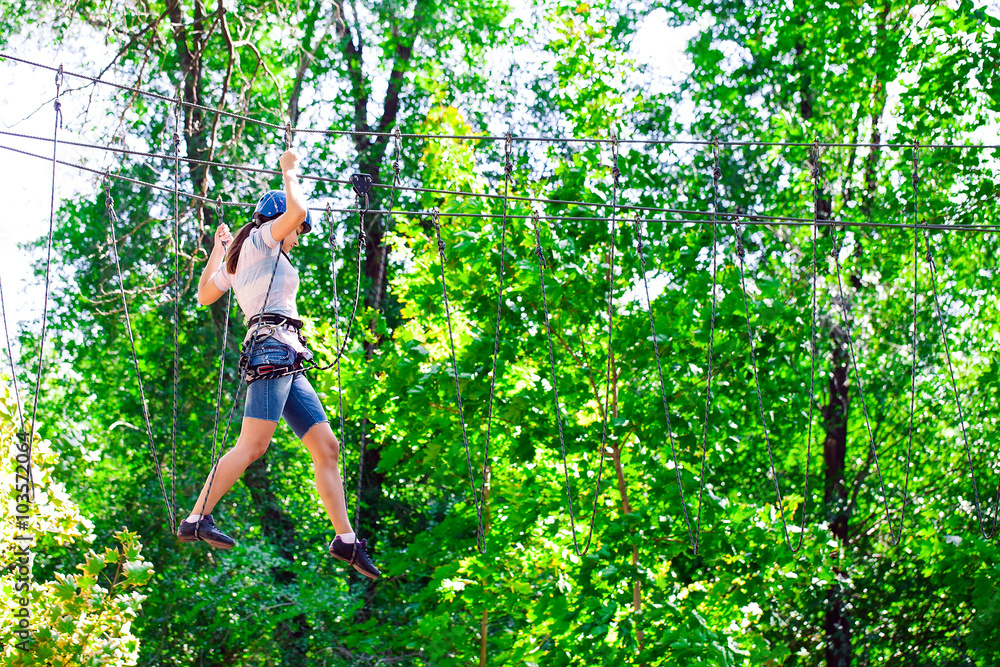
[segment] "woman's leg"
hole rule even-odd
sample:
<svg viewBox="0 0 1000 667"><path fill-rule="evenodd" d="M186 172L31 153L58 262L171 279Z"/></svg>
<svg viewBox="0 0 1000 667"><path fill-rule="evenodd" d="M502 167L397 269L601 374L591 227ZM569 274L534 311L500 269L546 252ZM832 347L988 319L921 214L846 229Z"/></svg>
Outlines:
<svg viewBox="0 0 1000 667"><path fill-rule="evenodd" d="M340 445L333 433L329 422L321 422L312 426L302 438L302 442L310 452L314 464L316 487L327 513L335 528L337 534L353 533L347 510L343 485L338 463Z"/></svg>
<svg viewBox="0 0 1000 667"><path fill-rule="evenodd" d="M244 417L240 434L236 446L220 459L215 470L214 481L210 472L191 514L211 514L217 501L236 483L247 467L265 453L267 449L277 425L276 421Z"/></svg>

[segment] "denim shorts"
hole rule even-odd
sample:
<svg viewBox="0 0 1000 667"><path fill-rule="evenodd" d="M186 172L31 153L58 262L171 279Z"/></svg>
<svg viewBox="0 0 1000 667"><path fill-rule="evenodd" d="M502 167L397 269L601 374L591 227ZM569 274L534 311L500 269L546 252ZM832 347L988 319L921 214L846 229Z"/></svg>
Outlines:
<svg viewBox="0 0 1000 667"><path fill-rule="evenodd" d="M253 418L276 422L282 417L300 439L316 424L329 421L316 393L302 372L273 379L261 379L254 382L248 387L244 417ZM273 339L266 339L256 345L250 358L250 365L291 365L296 353L292 348Z"/></svg>

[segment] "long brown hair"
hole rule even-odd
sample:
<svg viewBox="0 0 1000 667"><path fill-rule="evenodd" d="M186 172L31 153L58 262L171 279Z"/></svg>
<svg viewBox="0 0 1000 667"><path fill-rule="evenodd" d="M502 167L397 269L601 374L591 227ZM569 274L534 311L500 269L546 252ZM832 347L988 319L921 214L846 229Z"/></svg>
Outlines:
<svg viewBox="0 0 1000 667"><path fill-rule="evenodd" d="M226 268L227 272L234 275L236 271L242 246L253 230L258 227L279 217L278 215L272 216L259 216L255 215L254 220L241 228L237 233L232 243L232 246L228 253L226 261Z"/></svg>

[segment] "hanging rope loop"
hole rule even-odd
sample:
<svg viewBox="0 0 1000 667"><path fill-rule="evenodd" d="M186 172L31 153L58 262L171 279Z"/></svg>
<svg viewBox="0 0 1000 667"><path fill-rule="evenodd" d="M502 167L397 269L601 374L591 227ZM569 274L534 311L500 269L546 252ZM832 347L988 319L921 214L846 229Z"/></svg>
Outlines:
<svg viewBox="0 0 1000 667"><path fill-rule="evenodd" d="M401 162L401 149L402 135L398 125L393 130L393 138L395 157L392 164L393 174L393 180L394 184L399 184L400 180Z"/></svg>
<svg viewBox="0 0 1000 667"><path fill-rule="evenodd" d="M512 145L513 139L511 131L509 129L504 137L504 147L505 159L504 166L505 178L510 178L513 172L514 168L512 160Z"/></svg>
<svg viewBox="0 0 1000 667"><path fill-rule="evenodd" d="M335 247L336 235L334 227L332 223L332 216L333 212L331 203L328 201L325 206L324 219L327 225L329 231L328 238L328 242L332 249Z"/></svg>
<svg viewBox="0 0 1000 667"><path fill-rule="evenodd" d="M437 237L437 245L440 257L444 260L445 247L445 243L444 243L440 233L440 213L438 208L431 209L432 223L435 229Z"/></svg>
<svg viewBox="0 0 1000 667"><path fill-rule="evenodd" d="M534 253L538 259L542 268L546 267L544 252L542 248L540 237L540 221L538 211L532 211L532 227L534 231L536 240L534 251Z"/></svg>
<svg viewBox="0 0 1000 667"><path fill-rule="evenodd" d="M53 104L56 116L56 121L61 129L63 126L62 105L61 98L61 90L64 80L64 71L63 66L61 63L55 75L55 84L56 90L55 97Z"/></svg>
<svg viewBox="0 0 1000 667"><path fill-rule="evenodd" d="M612 172L613 184L616 189L619 185L619 181L621 174L618 164L619 152L619 140L616 132L612 128L610 132L611 139L612 163Z"/></svg>

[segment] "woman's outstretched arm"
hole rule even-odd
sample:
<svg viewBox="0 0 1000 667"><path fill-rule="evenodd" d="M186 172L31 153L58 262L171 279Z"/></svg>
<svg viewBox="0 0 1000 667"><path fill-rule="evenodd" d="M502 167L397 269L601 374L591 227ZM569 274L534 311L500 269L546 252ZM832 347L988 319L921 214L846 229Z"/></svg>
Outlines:
<svg viewBox="0 0 1000 667"><path fill-rule="evenodd" d="M282 154L279 161L282 172L287 203L285 212L273 221L271 228L271 234L275 241L281 242L290 232L296 229L305 221L307 212L307 204L299 186L297 165L299 158L295 153L289 150Z"/></svg>
<svg viewBox="0 0 1000 667"><path fill-rule="evenodd" d="M224 224L220 224L216 230L214 246L211 254L199 280L197 299L201 305L208 305L218 300L225 292L217 287L213 279L220 267L225 256L225 245L231 243L233 238L228 227Z"/></svg>

